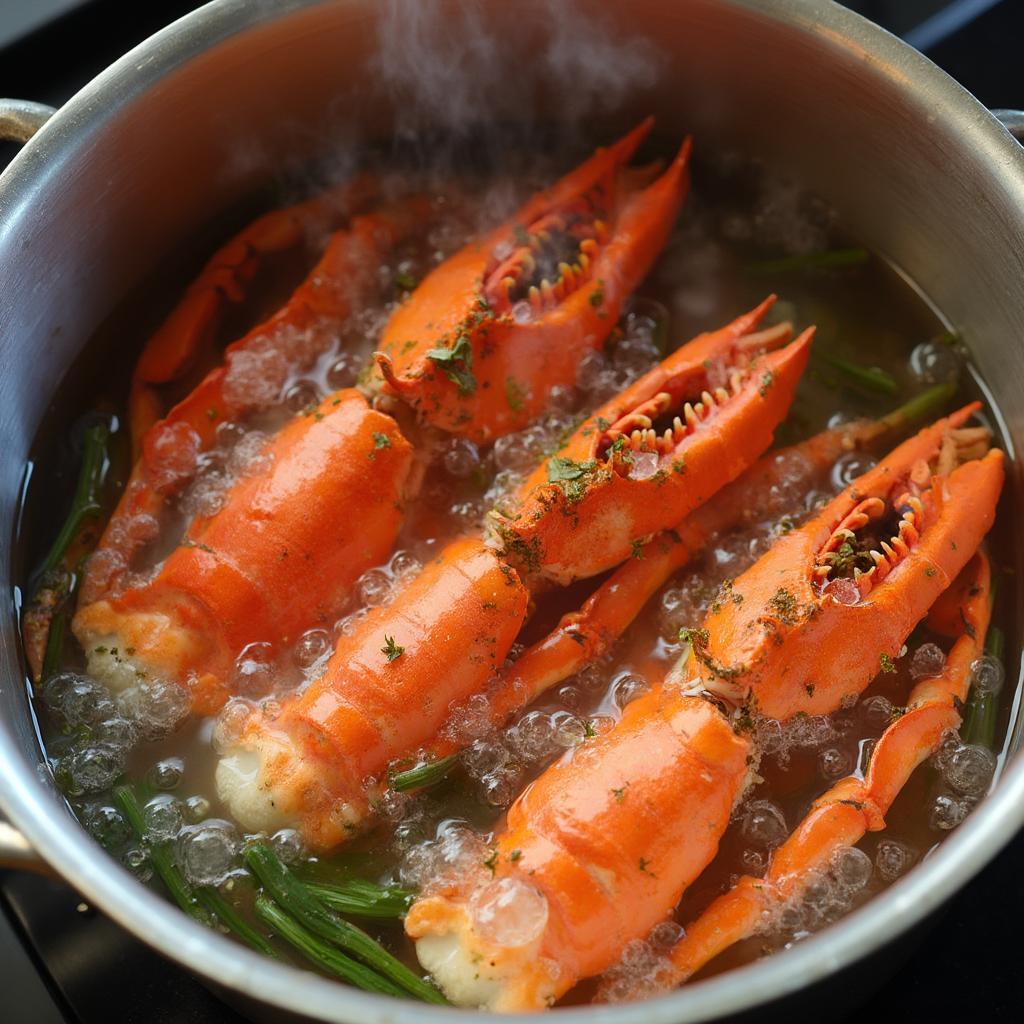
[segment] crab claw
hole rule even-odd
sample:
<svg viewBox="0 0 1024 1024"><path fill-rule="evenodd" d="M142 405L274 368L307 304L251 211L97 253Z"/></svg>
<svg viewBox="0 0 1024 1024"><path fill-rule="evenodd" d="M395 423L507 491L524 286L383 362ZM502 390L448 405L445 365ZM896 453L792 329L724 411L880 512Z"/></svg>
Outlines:
<svg viewBox="0 0 1024 1024"><path fill-rule="evenodd" d="M792 331L789 323L756 330L775 300L773 295L755 309L722 328L695 338L595 412L574 434L563 449L545 462L521 487L516 515L492 514L492 526L504 545L506 555L528 571L560 584L601 572L627 559L640 539L672 526L747 468L771 443L773 431L786 415L809 353L813 327L789 344Z"/></svg>
<svg viewBox="0 0 1024 1024"><path fill-rule="evenodd" d="M621 305L649 270L671 231L688 188L689 138L669 167L652 183L652 171L626 171L625 165L652 125L650 118L610 148L601 150L549 190L537 194L509 221L484 238L473 242L435 269L391 317L376 358L386 389L414 407L423 419L447 431L486 441L526 426L543 410L552 387L573 383L580 358L589 350L601 347L618 319Z"/></svg>
<svg viewBox="0 0 1024 1024"><path fill-rule="evenodd" d="M860 693L880 671L891 671L908 635L965 566L992 525L1004 476L1002 451L988 450L989 436L985 429L962 427L978 406L974 403L924 429L851 484L808 523L784 537L732 584L739 601L722 602L690 637L702 682L709 691L781 721L799 712L825 715Z"/></svg>

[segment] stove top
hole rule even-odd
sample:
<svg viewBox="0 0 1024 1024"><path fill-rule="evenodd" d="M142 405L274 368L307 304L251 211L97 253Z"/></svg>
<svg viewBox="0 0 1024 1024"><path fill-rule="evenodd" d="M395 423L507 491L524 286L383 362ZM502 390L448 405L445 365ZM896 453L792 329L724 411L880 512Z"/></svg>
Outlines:
<svg viewBox="0 0 1024 1024"><path fill-rule="evenodd" d="M81 901L79 896L60 882L24 873L0 872L0 992L4 992L4 1024L241 1024L244 1020L191 976L167 962ZM1019 922L1024 919L1024 887L1020 887L1018 866L1024 861L1024 832L983 873L955 897L908 957L889 957L878 988L852 1000L848 990L831 1015L837 1022L857 1017L874 1021L967 1018L998 1022L1018 1019L1024 1000L1024 973L1020 966ZM124 51L199 4L180 0L150 0L146 4L116 0L6 0L0 7L0 95L17 96L58 105ZM1024 72L1019 41L1024 38L1024 4L1016 0L849 0L847 5L918 46L991 108L1024 106ZM0 169L15 151L0 143Z"/></svg>

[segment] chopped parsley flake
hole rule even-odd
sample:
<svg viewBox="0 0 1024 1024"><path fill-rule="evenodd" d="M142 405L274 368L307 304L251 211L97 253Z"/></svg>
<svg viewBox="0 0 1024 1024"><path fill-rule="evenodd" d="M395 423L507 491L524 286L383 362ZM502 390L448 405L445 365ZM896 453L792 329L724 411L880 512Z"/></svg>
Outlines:
<svg viewBox="0 0 1024 1024"><path fill-rule="evenodd" d="M385 634L385 646L380 650L386 657L389 664L401 657L405 651L405 647L401 646L396 643L394 638Z"/></svg>
<svg viewBox="0 0 1024 1024"><path fill-rule="evenodd" d="M457 386L460 395L467 396L475 392L477 383L472 371L472 347L467 336L461 333L452 348L435 348L427 351L426 356L438 365L447 378Z"/></svg>

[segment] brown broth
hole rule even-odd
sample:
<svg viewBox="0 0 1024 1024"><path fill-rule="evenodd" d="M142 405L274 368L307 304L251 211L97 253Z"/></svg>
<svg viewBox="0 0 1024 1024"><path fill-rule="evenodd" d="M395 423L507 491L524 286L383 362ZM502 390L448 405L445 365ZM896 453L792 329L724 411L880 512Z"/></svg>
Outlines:
<svg viewBox="0 0 1024 1024"><path fill-rule="evenodd" d="M873 255L865 264L835 269L752 270L756 262L849 245L825 206L738 156L721 156L696 165L694 187L678 226L638 298L666 308L670 348L749 309L773 289L783 298L773 316L818 326L814 355L778 441L790 444L846 417L881 415L924 387L908 367L913 347L946 334L947 326L905 280ZM752 515L749 529L719 539L706 557L665 584L610 655L545 696L524 714L557 715L565 732L597 716L618 717L627 674L649 680L667 670L683 648L673 639L680 625L699 625L700 588L712 593L723 578L735 576L769 540L767 526ZM133 357L168 303L156 286L132 301L69 377L77 385L63 388L37 450L17 545L26 565L36 564L59 525L77 471L67 423L71 414L93 406L121 411ZM839 711L822 727L828 738L802 746L789 731L789 753L765 755L759 771L763 778L738 810L713 864L683 898L676 918L688 922L739 874L762 871L766 857L743 836L742 815L751 800L771 799L791 829L832 780L821 773L821 751L834 751L853 768L863 763L865 744L879 735L885 722L864 712L870 697L886 697L898 706L910 688L909 657L901 660L898 672L878 678L856 708ZM393 818L336 855L311 861L306 870L322 880L356 876L389 883L399 878L410 847L433 838L443 823L461 819L485 835L500 826L508 800L560 752L552 749L516 773L461 771L432 790L399 801ZM353 383L397 294L394 273L422 276L438 256L452 252L493 206L466 188L426 237L397 252L382 275L381 301L302 380L291 382L280 409L254 425L269 431L316 396ZM506 443L500 456L483 450L471 473L455 477L443 467L452 442L422 430L417 442L434 456L418 504L410 512L397 548L424 562L452 536L477 524L495 496L492 488L499 469L522 455ZM172 795L190 804L185 821L227 816L213 789L213 720L188 720L173 736L134 747L127 777L152 785L154 764L174 757L184 762ZM859 844L873 859L879 842L896 837L922 859L944 834L929 826L928 810L940 785L936 771L927 765L916 773L889 815L889 829ZM702 973L716 973L779 949L815 930L804 922L797 929L778 928L734 947ZM598 580L543 598L519 640L528 644L543 634L563 612L579 605ZM827 362L826 355L885 370L897 381L897 396L880 396L851 385ZM564 399L545 435L547 442L605 396L591 393ZM73 738L61 735L59 723L39 701L43 732L54 769ZM310 253L272 266L277 300L313 258ZM124 429L116 420L115 459L108 479L112 498L128 470ZM412 948L397 925L371 925L368 929L413 965ZM222 332L225 343L274 305L265 297L263 306L233 313ZM109 791L68 797L78 816L88 821L110 801ZM789 511L795 519L838 488L828 474ZM240 869L221 888L248 914L253 890ZM993 548L997 566L1010 564L1014 542L1003 516ZM1007 586L995 619L1015 642ZM131 839L111 845L113 856L139 861L139 843ZM665 594L684 587L687 595L673 617L661 609ZM965 369L960 376L963 401L980 394L973 375ZM876 872L853 906L888 884ZM566 1002L584 1001L595 989L589 982L568 995ZM483 793L488 777L505 781L489 802ZM81 668L81 654L68 645L66 667ZM920 628L908 644L911 653L930 638ZM294 685L300 674L293 668L281 673ZM105 374L114 350L117 376ZM635 373L651 364L631 357ZM495 753L482 745L477 760ZM133 869L148 878L145 861Z"/></svg>

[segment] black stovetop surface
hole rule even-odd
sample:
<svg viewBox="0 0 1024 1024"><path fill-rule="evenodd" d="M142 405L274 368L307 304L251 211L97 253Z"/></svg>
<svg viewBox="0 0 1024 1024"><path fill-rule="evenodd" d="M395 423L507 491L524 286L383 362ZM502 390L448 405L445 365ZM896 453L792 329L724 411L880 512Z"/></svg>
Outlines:
<svg viewBox="0 0 1024 1024"><path fill-rule="evenodd" d="M193 978L161 958L90 907L62 883L26 874L0 872L0 1019L7 1024L238 1024L244 1020ZM874 990L866 988L859 999L845 988L831 1016L838 1022L858 1018L876 1021L927 1019L1005 1021L1021 1019L1024 1005L1024 968L1019 924L1024 920L1024 891L1018 869L1024 862L1024 832L987 869L953 899L909 957L893 955ZM133 45L198 4L180 0L5 0L0 5L0 93L58 104ZM1020 48L1024 35L1024 3L1018 0L849 0L849 5L917 45L991 108L1024 106L1024 65ZM0 169L15 150L0 144Z"/></svg>

